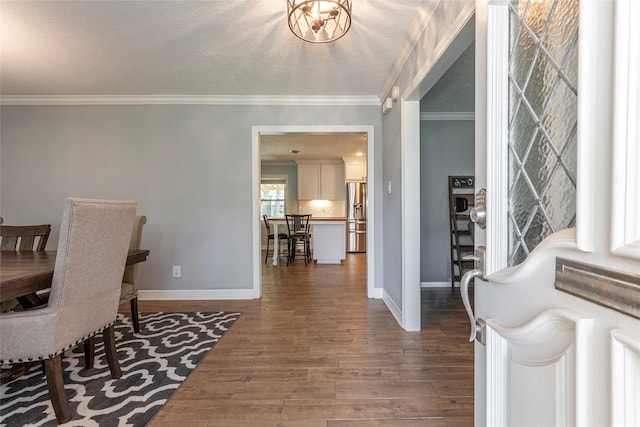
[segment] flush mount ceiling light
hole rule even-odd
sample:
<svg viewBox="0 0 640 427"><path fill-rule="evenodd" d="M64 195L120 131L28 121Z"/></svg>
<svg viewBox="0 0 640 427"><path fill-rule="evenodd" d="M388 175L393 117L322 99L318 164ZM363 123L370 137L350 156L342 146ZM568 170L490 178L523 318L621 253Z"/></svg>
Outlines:
<svg viewBox="0 0 640 427"><path fill-rule="evenodd" d="M351 14L352 0L287 0L288 23L291 30L296 36L305 41L313 43L327 43L338 39L345 35L349 29L351 24Z"/></svg>

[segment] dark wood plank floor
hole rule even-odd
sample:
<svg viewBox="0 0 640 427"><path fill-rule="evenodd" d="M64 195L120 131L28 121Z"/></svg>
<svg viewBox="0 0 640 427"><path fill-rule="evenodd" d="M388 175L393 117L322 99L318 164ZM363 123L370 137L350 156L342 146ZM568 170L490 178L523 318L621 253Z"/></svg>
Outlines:
<svg viewBox="0 0 640 427"><path fill-rule="evenodd" d="M394 427L426 426L433 427L473 426L473 345L467 342L468 324L458 292L447 289L422 290L423 332L403 332L381 300L371 300L366 297L366 270L364 254L350 254L341 266L323 265L265 266L263 270L263 299L251 301L140 301L140 311L242 311L243 315L201 363L153 420L152 426L353 427L357 426Z"/></svg>

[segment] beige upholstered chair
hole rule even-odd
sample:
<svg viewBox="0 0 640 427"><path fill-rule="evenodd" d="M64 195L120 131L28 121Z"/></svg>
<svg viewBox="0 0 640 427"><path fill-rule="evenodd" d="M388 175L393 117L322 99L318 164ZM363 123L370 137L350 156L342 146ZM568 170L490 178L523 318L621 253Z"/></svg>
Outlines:
<svg viewBox="0 0 640 427"><path fill-rule="evenodd" d="M138 293L138 264L126 266L123 274L120 297L120 303L130 300L131 316L134 332L139 334L140 330L137 301ZM131 236L129 249L140 249L143 225L146 223L146 216L136 216ZM86 340L84 345L85 361L85 368L89 369L94 367L95 343L95 338L91 337Z"/></svg>
<svg viewBox="0 0 640 427"><path fill-rule="evenodd" d="M137 301L139 284L138 283L138 264L135 264L125 267L121 288L120 302L130 301L131 315L134 331L139 334L140 330ZM136 216L130 242L129 249L141 249L142 228L146 222L146 216Z"/></svg>
<svg viewBox="0 0 640 427"><path fill-rule="evenodd" d="M126 261L137 204L132 201L113 201L69 198L65 202L50 297L47 305L36 309L0 315L0 363L17 363L43 359L50 397L58 422L70 421L72 415L64 388L62 373L62 353L103 330L105 350L112 377L119 378L121 373L116 352L113 325L117 315L122 277Z"/></svg>

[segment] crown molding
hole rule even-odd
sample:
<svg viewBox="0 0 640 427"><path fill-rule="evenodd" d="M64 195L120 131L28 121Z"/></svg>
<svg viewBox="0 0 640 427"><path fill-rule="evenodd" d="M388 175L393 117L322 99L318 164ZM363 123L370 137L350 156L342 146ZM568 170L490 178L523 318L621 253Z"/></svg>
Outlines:
<svg viewBox="0 0 640 427"><path fill-rule="evenodd" d="M215 95L68 95L64 96L52 95L5 95L0 97L0 105L262 105L298 106L303 105L311 106L336 105L354 106L380 106L381 102L377 96L237 96Z"/></svg>
<svg viewBox="0 0 640 427"><path fill-rule="evenodd" d="M420 115L420 121L434 121L457 120L462 120L471 121L475 120L475 112L421 112Z"/></svg>

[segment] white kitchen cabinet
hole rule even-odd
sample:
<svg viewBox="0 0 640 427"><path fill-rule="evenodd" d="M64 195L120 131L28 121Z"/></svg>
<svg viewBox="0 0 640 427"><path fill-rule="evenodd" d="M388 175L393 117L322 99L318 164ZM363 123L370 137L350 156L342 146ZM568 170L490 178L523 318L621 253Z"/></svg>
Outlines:
<svg viewBox="0 0 640 427"><path fill-rule="evenodd" d="M333 163L318 162L314 163L298 163L298 200L341 200L345 198L345 184L344 167L342 163Z"/></svg>
<svg viewBox="0 0 640 427"><path fill-rule="evenodd" d="M344 168L343 164L322 163L320 166L321 172L321 184L320 189L321 195L321 199L326 200L339 200L345 198L345 185Z"/></svg>
<svg viewBox="0 0 640 427"><path fill-rule="evenodd" d="M348 181L367 181L366 161L361 159L357 160L346 160L344 165L345 169L345 179Z"/></svg>
<svg viewBox="0 0 640 427"><path fill-rule="evenodd" d="M298 164L297 168L298 178L298 200L317 200L321 199L320 194L320 164Z"/></svg>

